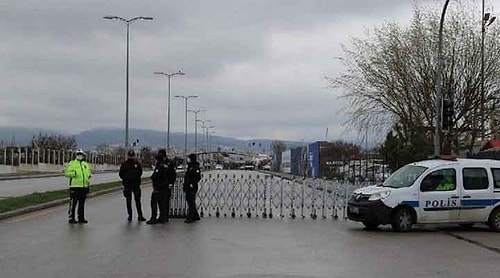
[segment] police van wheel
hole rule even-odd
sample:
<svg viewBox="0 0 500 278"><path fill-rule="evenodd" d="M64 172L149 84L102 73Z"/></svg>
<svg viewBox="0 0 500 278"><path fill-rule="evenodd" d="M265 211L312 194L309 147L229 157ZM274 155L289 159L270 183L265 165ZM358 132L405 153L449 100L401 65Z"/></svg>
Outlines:
<svg viewBox="0 0 500 278"><path fill-rule="evenodd" d="M488 222L490 229L496 232L500 232L500 207L493 210L493 211L490 215Z"/></svg>
<svg viewBox="0 0 500 278"><path fill-rule="evenodd" d="M363 224L367 230L377 230L379 226L379 224L377 223L365 221L364 223L363 221Z"/></svg>
<svg viewBox="0 0 500 278"><path fill-rule="evenodd" d="M397 232L406 232L410 231L415 221L413 215L412 211L408 208L402 207L395 211L393 215L392 214L391 225L393 230Z"/></svg>

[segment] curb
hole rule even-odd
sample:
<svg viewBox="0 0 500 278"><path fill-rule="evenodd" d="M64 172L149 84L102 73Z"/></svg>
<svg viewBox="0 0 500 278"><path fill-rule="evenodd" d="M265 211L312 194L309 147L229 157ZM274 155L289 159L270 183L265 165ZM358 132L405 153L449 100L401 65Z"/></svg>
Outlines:
<svg viewBox="0 0 500 278"><path fill-rule="evenodd" d="M0 181L7 180L11 180L26 179L43 178L50 177L54 177L61 176L63 175L59 173L55 174L56 173L52 174L36 175L15 176L5 177L0 177Z"/></svg>
<svg viewBox="0 0 500 278"><path fill-rule="evenodd" d="M62 205L68 203L70 199L66 198L64 199L56 200L41 204L27 207L12 211L5 212L0 214L0 221L17 216L18 216L36 211L42 210L53 207ZM100 191L89 193L86 197L91 198L98 196L123 190L123 186L117 186L116 188L112 188ZM146 183L140 187L144 187L144 185L148 185L151 183Z"/></svg>

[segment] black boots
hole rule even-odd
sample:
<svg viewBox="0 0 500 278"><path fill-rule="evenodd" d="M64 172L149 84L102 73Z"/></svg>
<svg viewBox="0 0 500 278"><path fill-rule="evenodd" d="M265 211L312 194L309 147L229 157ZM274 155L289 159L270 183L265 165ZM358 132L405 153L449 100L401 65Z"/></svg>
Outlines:
<svg viewBox="0 0 500 278"><path fill-rule="evenodd" d="M146 220L141 214L138 218L138 220L139 222L146 221ZM132 215L129 215L127 219L129 222L132 221Z"/></svg>
<svg viewBox="0 0 500 278"><path fill-rule="evenodd" d="M168 218L166 219L161 218L155 219L156 218L152 218L145 223L147 224L153 225L156 224L161 224L169 222Z"/></svg>
<svg viewBox="0 0 500 278"><path fill-rule="evenodd" d="M157 224L160 222L156 219L153 218L151 219L147 221L146 220L146 224L152 225Z"/></svg>
<svg viewBox="0 0 500 278"><path fill-rule="evenodd" d="M75 224L77 223L82 224L86 224L89 222L85 219L79 219L77 222L74 218L70 218L68 222L70 224Z"/></svg>

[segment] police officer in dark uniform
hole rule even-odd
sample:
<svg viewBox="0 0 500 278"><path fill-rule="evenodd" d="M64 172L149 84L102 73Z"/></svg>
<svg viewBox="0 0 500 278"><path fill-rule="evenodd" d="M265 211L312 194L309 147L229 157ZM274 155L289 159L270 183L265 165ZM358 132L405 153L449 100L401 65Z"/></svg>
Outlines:
<svg viewBox="0 0 500 278"><path fill-rule="evenodd" d="M135 159L135 153L133 150L129 150L127 154L128 155L128 159L122 163L120 168L119 175L122 181L124 188L123 193L126 200L126 204L128 216L128 221L132 221L132 193L134 196L135 203L138 216L138 221L145 221L147 220L143 217L141 201L141 177L143 172L141 164Z"/></svg>
<svg viewBox="0 0 500 278"><path fill-rule="evenodd" d="M168 159L165 154L165 162L167 166L167 173L168 187L166 197L166 207L165 216L167 220L168 221L170 209L170 205L171 193L177 177L175 161L172 161Z"/></svg>
<svg viewBox="0 0 500 278"><path fill-rule="evenodd" d="M188 214L185 223L191 223L200 219L196 206L195 200L196 198L196 194L198 190L198 183L201 179L201 171L199 165L196 158L196 154L190 154L188 157L188 164L183 186L183 190L185 193L188 206Z"/></svg>
<svg viewBox="0 0 500 278"><path fill-rule="evenodd" d="M168 216L166 207L169 188L168 171L168 167L166 157L166 151L161 148L156 156L156 163L154 171L151 177L153 187L153 191L151 197L151 218L145 223L150 224L155 224L168 222ZM158 209L160 213L158 218Z"/></svg>

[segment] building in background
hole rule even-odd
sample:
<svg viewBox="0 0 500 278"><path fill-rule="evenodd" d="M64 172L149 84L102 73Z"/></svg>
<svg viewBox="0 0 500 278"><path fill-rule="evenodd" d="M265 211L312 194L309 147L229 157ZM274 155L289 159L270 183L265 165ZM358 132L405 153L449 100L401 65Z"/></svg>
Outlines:
<svg viewBox="0 0 500 278"><path fill-rule="evenodd" d="M339 144L334 142L321 141L317 141L301 147L293 148L288 151L282 153L282 164L281 171L286 173L288 170L288 165L290 165L289 172L294 175L303 177L318 178L337 179L342 180L346 179L352 181L379 181L383 180L389 176L390 170L384 162L384 160L380 158L378 153L371 153L366 151L362 153L358 150L353 151L344 149L339 149Z"/></svg>
<svg viewBox="0 0 500 278"><path fill-rule="evenodd" d="M291 173L291 150L288 150L282 153L281 167L280 165L281 172L286 173Z"/></svg>

